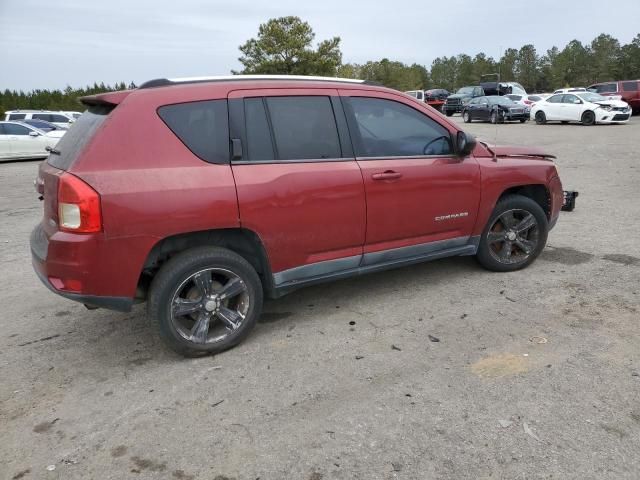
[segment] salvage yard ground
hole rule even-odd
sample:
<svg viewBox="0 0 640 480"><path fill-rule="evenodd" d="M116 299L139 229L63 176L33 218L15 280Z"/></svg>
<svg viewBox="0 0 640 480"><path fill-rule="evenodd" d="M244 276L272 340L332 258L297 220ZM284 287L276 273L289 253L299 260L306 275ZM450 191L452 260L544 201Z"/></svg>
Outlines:
<svg viewBox="0 0 640 480"><path fill-rule="evenodd" d="M638 479L640 467L640 118L634 117L629 125L588 127L576 125L467 124L468 131L498 143L539 145L556 154L565 188L580 190L576 212L563 213L541 258L524 272L493 274L479 268L471 258L448 259L302 290L267 304L260 324L245 344L218 356L188 361L165 350L146 320L142 305L129 314L86 310L45 290L31 270L28 235L42 213L32 184L39 162L0 163L0 270L2 277L0 328L0 479L302 479Z"/></svg>

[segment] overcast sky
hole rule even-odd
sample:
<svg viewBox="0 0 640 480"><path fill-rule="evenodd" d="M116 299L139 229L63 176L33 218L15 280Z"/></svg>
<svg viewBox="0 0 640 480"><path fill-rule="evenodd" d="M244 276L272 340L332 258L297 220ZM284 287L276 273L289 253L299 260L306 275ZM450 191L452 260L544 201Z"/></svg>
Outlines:
<svg viewBox="0 0 640 480"><path fill-rule="evenodd" d="M463 53L474 55L479 52L498 58L502 49L532 43L541 54L554 45L561 48L573 38L588 43L601 32L609 33L627 44L640 30L640 0L618 0L613 4L585 1L540 0L536 2L511 0L493 2L470 0L419 1L331 0L224 0L0 0L0 89L63 88L67 85L80 86L102 81L109 83L120 81L140 83L151 78L227 74L240 66L238 46L256 35L259 24L273 17L296 15L309 22L316 33L316 41L340 35L344 62L362 62L384 58L429 66L435 57Z"/></svg>

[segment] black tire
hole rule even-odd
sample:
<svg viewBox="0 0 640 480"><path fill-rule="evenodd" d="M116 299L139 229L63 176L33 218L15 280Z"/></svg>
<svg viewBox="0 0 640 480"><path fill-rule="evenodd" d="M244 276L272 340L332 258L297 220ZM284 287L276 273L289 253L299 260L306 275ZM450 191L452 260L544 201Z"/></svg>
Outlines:
<svg viewBox="0 0 640 480"><path fill-rule="evenodd" d="M520 119L520 123L524 123L528 120L525 119Z"/></svg>
<svg viewBox="0 0 640 480"><path fill-rule="evenodd" d="M448 117L452 116L455 112L448 110L444 110L445 113L447 117Z"/></svg>
<svg viewBox="0 0 640 480"><path fill-rule="evenodd" d="M583 125L587 126L591 126L595 124L596 123L596 119L595 114L593 111L585 111L582 115L582 116L581 120Z"/></svg>
<svg viewBox="0 0 640 480"><path fill-rule="evenodd" d="M536 111L535 118L536 124L541 125L546 124L546 122L547 122L545 113L542 111L538 111L537 113Z"/></svg>
<svg viewBox="0 0 640 480"><path fill-rule="evenodd" d="M495 124L498 123L499 119L498 118L498 114L495 110L491 112L490 117L490 122L491 124Z"/></svg>
<svg viewBox="0 0 640 480"><path fill-rule="evenodd" d="M568 121L561 121L561 124L567 124L570 122Z"/></svg>
<svg viewBox="0 0 640 480"><path fill-rule="evenodd" d="M468 110L464 110L466 111L463 111L462 116L465 123L471 123L472 120L471 119L470 114Z"/></svg>
<svg viewBox="0 0 640 480"><path fill-rule="evenodd" d="M169 348L182 355L190 357L219 353L236 345L246 338L254 326L262 311L263 293L261 282L254 268L241 256L229 250L216 247L197 247L181 253L173 257L163 265L153 280L149 291L147 311L150 319L157 327L160 337ZM207 272L209 276L209 287L212 292L217 278L223 278L226 273L241 285L242 291L237 297L216 301L233 314L234 309L229 302L245 301L248 306L238 321L238 327L230 328L217 314L218 310L211 312L208 301L206 311L202 300L205 294L194 293L196 297L201 295L201 299L187 299L179 297L181 289L202 272ZM189 322L192 322L191 339L195 337L194 331L199 320L192 317L201 313L206 313L211 317L207 322L206 332L201 334L203 344L184 337L185 331L189 329ZM174 301L200 302L201 308L193 313L176 316L173 309ZM209 338L218 331L222 332L224 336ZM186 324L184 330L179 322ZM221 290L225 286L219 283ZM236 300L241 295L243 300Z"/></svg>
<svg viewBox="0 0 640 480"><path fill-rule="evenodd" d="M536 259L545 247L548 234L548 221L545 213L538 203L528 197L517 195L508 195L499 200L481 236L476 258L483 267L489 270L499 272L506 272L518 270L527 267ZM529 213L535 220L535 224L523 233L516 233L517 227L526 221L534 222L528 218ZM502 218L510 216L515 222L511 228L504 226ZM531 247L528 254L519 245ZM514 238L508 238L513 232ZM502 234L503 240L497 239ZM501 226L501 231L496 227Z"/></svg>

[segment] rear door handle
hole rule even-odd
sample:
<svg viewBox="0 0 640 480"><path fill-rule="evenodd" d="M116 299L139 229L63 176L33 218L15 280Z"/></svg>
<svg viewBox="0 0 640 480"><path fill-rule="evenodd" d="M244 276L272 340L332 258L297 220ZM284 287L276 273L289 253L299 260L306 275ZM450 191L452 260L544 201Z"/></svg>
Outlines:
<svg viewBox="0 0 640 480"><path fill-rule="evenodd" d="M372 179L375 180L379 181L388 180L394 180L398 179L402 177L401 173L390 170L380 173L376 173L372 174Z"/></svg>

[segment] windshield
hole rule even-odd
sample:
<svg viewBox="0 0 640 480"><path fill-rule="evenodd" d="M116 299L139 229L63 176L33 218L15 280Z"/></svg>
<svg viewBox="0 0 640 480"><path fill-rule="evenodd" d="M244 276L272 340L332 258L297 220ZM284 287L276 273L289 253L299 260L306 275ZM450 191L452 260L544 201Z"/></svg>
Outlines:
<svg viewBox="0 0 640 480"><path fill-rule="evenodd" d="M494 104L501 105L510 106L514 105L514 102L510 99L506 97L500 96L490 96L492 97L488 97L489 103Z"/></svg>
<svg viewBox="0 0 640 480"><path fill-rule="evenodd" d="M610 100L610 99L601 95L595 93L589 92L580 92L582 93L577 93L578 96L584 100L588 102L594 102Z"/></svg>
<svg viewBox="0 0 640 480"><path fill-rule="evenodd" d="M462 87L464 88L460 88L457 92L457 94L469 94L469 95L473 94L474 87Z"/></svg>

